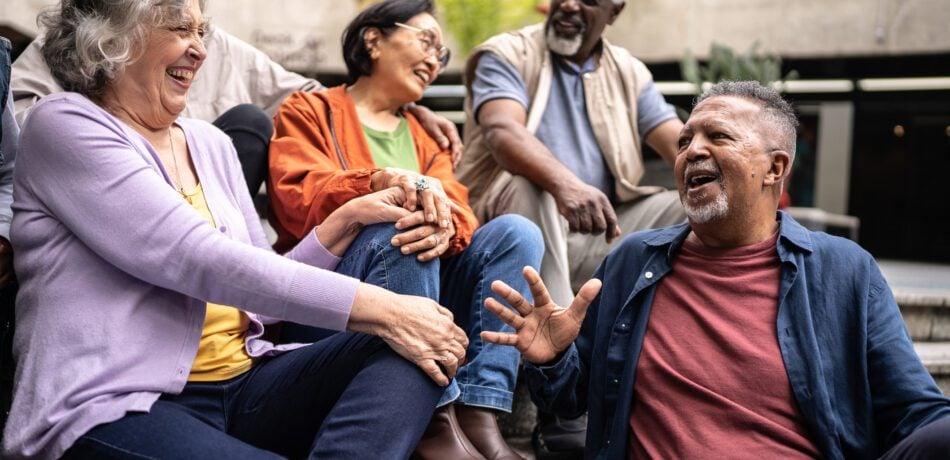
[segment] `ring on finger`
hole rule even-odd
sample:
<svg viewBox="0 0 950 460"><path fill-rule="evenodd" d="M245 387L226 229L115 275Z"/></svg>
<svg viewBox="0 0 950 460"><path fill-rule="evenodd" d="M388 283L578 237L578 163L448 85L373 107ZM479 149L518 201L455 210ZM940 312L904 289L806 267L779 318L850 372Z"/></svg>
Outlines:
<svg viewBox="0 0 950 460"><path fill-rule="evenodd" d="M428 179L425 177L419 177L414 183L416 190L420 192L428 189L430 185Z"/></svg>

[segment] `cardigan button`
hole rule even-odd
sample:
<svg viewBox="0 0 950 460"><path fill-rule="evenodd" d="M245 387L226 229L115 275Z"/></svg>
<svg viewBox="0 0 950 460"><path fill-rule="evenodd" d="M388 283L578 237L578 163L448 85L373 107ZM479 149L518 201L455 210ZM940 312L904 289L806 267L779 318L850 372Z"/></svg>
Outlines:
<svg viewBox="0 0 950 460"><path fill-rule="evenodd" d="M652 279L654 275L652 271L646 271L644 275L646 279Z"/></svg>

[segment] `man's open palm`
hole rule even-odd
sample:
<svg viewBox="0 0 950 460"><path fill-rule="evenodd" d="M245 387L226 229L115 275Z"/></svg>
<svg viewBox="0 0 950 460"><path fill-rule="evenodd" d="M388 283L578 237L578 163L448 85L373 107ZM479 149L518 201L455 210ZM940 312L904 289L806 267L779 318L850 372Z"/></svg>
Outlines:
<svg viewBox="0 0 950 460"><path fill-rule="evenodd" d="M515 346L529 362L536 364L548 362L570 346L578 335L589 305L599 292L601 287L601 281L593 278L583 285L569 307L565 308L553 303L539 275L531 267L525 267L523 271L524 277L528 283L535 301L534 306L516 291L502 281L494 281L491 286L492 290L514 308L518 313L507 308L493 298L486 298L485 307L514 329L515 333L503 333L483 330L480 337L487 342L503 345Z"/></svg>

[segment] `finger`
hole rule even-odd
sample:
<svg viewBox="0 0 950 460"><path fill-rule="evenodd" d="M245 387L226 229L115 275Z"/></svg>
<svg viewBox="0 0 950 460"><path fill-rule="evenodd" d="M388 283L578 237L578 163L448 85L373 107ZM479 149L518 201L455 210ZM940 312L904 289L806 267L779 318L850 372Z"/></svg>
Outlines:
<svg viewBox="0 0 950 460"><path fill-rule="evenodd" d="M431 249L418 255L418 260L423 261L423 262L433 260L442 256L448 249L450 245L450 240L444 232L439 232L436 234L439 238L438 244Z"/></svg>
<svg viewBox="0 0 950 460"><path fill-rule="evenodd" d="M547 289L540 276L535 269L527 265L523 270L523 276L528 283L535 303L534 302L535 307L544 306L554 303L551 298Z"/></svg>
<svg viewBox="0 0 950 460"><path fill-rule="evenodd" d="M605 208L603 211L593 213L591 216L591 232L598 235L608 229L608 224L606 215L607 213Z"/></svg>
<svg viewBox="0 0 950 460"><path fill-rule="evenodd" d="M449 379L454 378L456 374L459 367L459 360L453 356L452 356L441 359L439 363L444 373Z"/></svg>
<svg viewBox="0 0 950 460"><path fill-rule="evenodd" d="M443 388L449 384L449 379L445 374L436 361L431 359L426 359L415 363L436 383Z"/></svg>
<svg viewBox="0 0 950 460"><path fill-rule="evenodd" d="M454 322L454 314L448 309L439 305L437 305L437 311L444 316L446 316L450 320Z"/></svg>
<svg viewBox="0 0 950 460"><path fill-rule="evenodd" d="M439 244L440 240L439 236L436 234L432 234L412 242L406 243L404 242L400 249L401 253L405 255L424 252L434 248Z"/></svg>
<svg viewBox="0 0 950 460"><path fill-rule="evenodd" d="M592 229L592 214L586 210L578 213L578 231L581 233L591 233Z"/></svg>
<svg viewBox="0 0 950 460"><path fill-rule="evenodd" d="M406 200L403 204L406 209L410 211L415 211L418 204L418 191L416 188L415 181L409 176L404 174L399 177L399 185L403 190L406 196Z"/></svg>
<svg viewBox="0 0 950 460"><path fill-rule="evenodd" d="M518 331L524 326L525 322L524 318L515 313L514 311L504 306L499 302L493 298L489 297L484 301L485 308L494 314L506 324Z"/></svg>
<svg viewBox="0 0 950 460"><path fill-rule="evenodd" d="M409 230L395 235L394 235L390 242L395 246L408 245L425 239L429 237L435 232L431 225L419 225Z"/></svg>
<svg viewBox="0 0 950 460"><path fill-rule="evenodd" d="M583 322L590 304L599 293L602 287L602 282L598 279L594 278L587 281L581 288L573 300L569 309L570 313L575 319L579 323Z"/></svg>
<svg viewBox="0 0 950 460"><path fill-rule="evenodd" d="M450 205L451 201L447 197L444 199L440 199L436 200L436 205L438 221L439 226L444 229L448 228L451 221L452 215L452 210Z"/></svg>
<svg viewBox="0 0 950 460"><path fill-rule="evenodd" d="M397 230L401 230L417 226L425 223L423 211L412 211L411 213L404 217L397 220L395 226Z"/></svg>
<svg viewBox="0 0 950 460"><path fill-rule="evenodd" d="M425 221L428 223L435 223L436 221L438 210L436 206L436 202L435 191L430 187L420 193L421 205L425 214Z"/></svg>
<svg viewBox="0 0 950 460"><path fill-rule="evenodd" d="M446 137L448 138L451 149L451 155L453 168L458 164L461 159L464 146L462 140L459 135L457 128L454 123L447 120L442 125L442 130ZM440 142L440 146L444 149L445 147Z"/></svg>
<svg viewBox="0 0 950 460"><path fill-rule="evenodd" d="M518 292L502 281L496 280L491 283L491 290L501 297L519 313L523 316L526 316L532 312L532 305L524 299L524 297Z"/></svg>
<svg viewBox="0 0 950 460"><path fill-rule="evenodd" d="M486 342L500 345L517 346L518 338L516 334L508 333L503 333L491 331L482 331L480 334L481 338Z"/></svg>
<svg viewBox="0 0 950 460"><path fill-rule="evenodd" d="M615 212L612 206L609 204L603 208L603 216L606 223L605 229L607 229L607 235L606 235L608 243L610 242L620 234L620 230L618 224L618 220Z"/></svg>
<svg viewBox="0 0 950 460"><path fill-rule="evenodd" d="M622 235L622 231L618 225L614 225L612 229L605 234L606 240L609 245L616 239Z"/></svg>

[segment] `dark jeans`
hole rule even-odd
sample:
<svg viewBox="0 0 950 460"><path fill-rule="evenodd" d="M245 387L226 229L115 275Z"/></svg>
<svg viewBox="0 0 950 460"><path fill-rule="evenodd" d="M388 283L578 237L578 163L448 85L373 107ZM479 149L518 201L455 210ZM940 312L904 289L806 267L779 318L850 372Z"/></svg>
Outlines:
<svg viewBox="0 0 950 460"><path fill-rule="evenodd" d="M269 141L273 133L273 127L271 117L259 107L251 104L242 104L236 106L219 116L213 123L230 137L235 147L251 197L256 196L267 175L268 167L268 155Z"/></svg>
<svg viewBox="0 0 950 460"><path fill-rule="evenodd" d="M330 459L407 458L419 440L443 391L416 366L395 353L381 339L357 333L340 333L314 344L271 358L261 359L249 372L227 381L207 383L189 383L180 395L163 395L147 413L128 413L121 420L95 427L79 439L63 458L82 459L125 458L168 458L172 459L309 457Z"/></svg>
<svg viewBox="0 0 950 460"><path fill-rule="evenodd" d="M950 417L944 417L918 429L884 454L880 460L941 460L950 459Z"/></svg>
<svg viewBox="0 0 950 460"><path fill-rule="evenodd" d="M516 348L486 343L480 337L480 331L513 331L496 316L484 308L484 299L490 296L500 300L490 289L491 281L502 280L530 300L530 290L521 273L522 267L531 266L537 270L543 253L541 234L535 225L519 215L502 215L488 222L476 230L467 249L454 257L419 263L414 255L404 255L389 242L399 232L391 222L367 226L349 247L335 271L398 293L434 298L453 312L456 323L469 334L469 346L466 352L467 363L461 367L441 400L440 405L455 401L465 405L489 408L507 412L511 411L520 355ZM310 342L325 337L326 331L292 323L283 323L283 342Z"/></svg>

